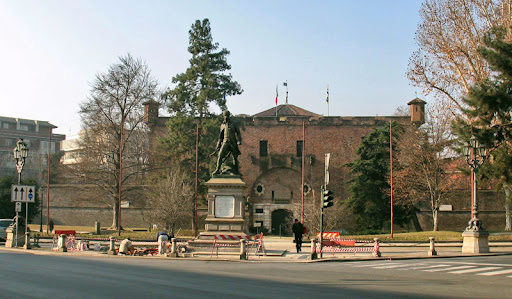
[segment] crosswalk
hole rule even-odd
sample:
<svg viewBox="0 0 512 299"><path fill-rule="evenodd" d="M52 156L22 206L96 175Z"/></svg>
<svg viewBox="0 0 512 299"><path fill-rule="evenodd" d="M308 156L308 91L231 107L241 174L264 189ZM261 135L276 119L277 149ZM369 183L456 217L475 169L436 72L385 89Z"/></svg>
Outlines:
<svg viewBox="0 0 512 299"><path fill-rule="evenodd" d="M387 270L406 271L411 270L429 272L437 272L453 274L467 274L485 276L504 276L512 279L512 264L497 264L481 263L459 262L450 262L444 261L440 262L432 261L413 262L405 260L406 261L397 261L375 262L370 261L352 262L346 264L347 266L355 268L368 268L380 270Z"/></svg>

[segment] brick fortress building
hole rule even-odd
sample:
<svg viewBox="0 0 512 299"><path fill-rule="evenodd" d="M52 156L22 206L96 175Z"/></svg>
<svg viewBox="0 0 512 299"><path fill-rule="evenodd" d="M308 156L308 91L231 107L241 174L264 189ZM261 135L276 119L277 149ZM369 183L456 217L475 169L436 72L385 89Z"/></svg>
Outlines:
<svg viewBox="0 0 512 299"><path fill-rule="evenodd" d="M424 122L424 110L425 102L417 98L407 103L410 107L410 116L384 116L362 117L322 116L290 104L283 104L251 116L237 117L241 124L242 144L240 148L240 169L247 187L245 193L248 203L248 225L250 229L260 228L278 234L280 229L286 230L292 218L300 218L302 195L302 159L303 145L305 150L304 180L305 184L304 206L309 207L319 204L320 189L324 182L324 162L326 153L330 153L330 181L328 188L334 192L335 197L344 199L348 198L348 185L349 177L348 168L344 166L357 158L356 151L360 144L362 138L378 127L388 126L390 121L406 124L416 123L420 124ZM159 104L154 101L145 102L146 121L152 131L150 144L155 144L157 138L164 135L167 129L166 124L168 117L159 117L158 112Z"/></svg>

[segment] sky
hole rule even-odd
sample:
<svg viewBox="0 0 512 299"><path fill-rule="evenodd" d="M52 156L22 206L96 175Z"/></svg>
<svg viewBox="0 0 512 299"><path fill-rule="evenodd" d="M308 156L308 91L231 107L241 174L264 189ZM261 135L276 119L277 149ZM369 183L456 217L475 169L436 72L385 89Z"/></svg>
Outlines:
<svg viewBox="0 0 512 299"><path fill-rule="evenodd" d="M418 96L422 99L421 91L411 85L406 76L409 57L417 47L414 37L420 19L418 11L423 0L347 0L317 1L289 0L268 1L204 0L186 1L72 0L0 0L0 116L48 121L57 126L55 133L74 135L80 130L79 104L86 100L96 74L105 72L123 56L130 54L145 61L162 90L173 87L172 77L187 70L191 56L188 52L188 32L196 19L210 19L213 40L231 52L227 58L233 79L240 83L244 91L241 95L226 98L231 113L252 115L275 106L276 86L279 90L279 104L284 104L286 91L284 81L288 83L289 103L321 115L358 116L392 115L401 106ZM329 107L326 102L327 86L329 86Z"/></svg>

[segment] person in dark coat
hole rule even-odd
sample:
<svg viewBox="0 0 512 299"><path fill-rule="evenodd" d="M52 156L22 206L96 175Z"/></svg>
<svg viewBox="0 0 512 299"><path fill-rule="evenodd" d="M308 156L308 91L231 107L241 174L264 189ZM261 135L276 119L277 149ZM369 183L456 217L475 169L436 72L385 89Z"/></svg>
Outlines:
<svg viewBox="0 0 512 299"><path fill-rule="evenodd" d="M302 240L302 236L304 231L304 227L302 223L300 223L298 219L295 219L292 228L292 230L294 234L294 241L296 245L297 253L301 252Z"/></svg>

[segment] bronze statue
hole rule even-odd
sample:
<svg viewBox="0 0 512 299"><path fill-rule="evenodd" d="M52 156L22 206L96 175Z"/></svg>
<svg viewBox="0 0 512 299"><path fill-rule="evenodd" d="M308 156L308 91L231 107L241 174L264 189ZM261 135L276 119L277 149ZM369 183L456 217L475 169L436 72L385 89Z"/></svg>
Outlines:
<svg viewBox="0 0 512 299"><path fill-rule="evenodd" d="M221 174L228 174L239 175L239 166L238 157L240 154L239 146L241 143L241 136L239 127L230 120L230 112L226 110L223 113L223 122L220 127L219 139L218 140L215 152L210 155L218 154L216 168L212 175ZM233 158L233 164L227 163L227 161L230 156Z"/></svg>

